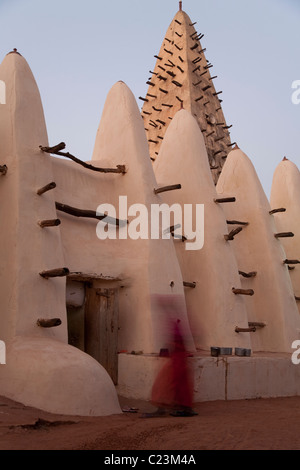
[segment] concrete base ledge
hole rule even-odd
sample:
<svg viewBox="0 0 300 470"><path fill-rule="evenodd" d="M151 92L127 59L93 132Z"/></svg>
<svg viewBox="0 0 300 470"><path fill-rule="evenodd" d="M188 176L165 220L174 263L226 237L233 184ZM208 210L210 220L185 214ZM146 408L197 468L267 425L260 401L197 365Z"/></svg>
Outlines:
<svg viewBox="0 0 300 470"><path fill-rule="evenodd" d="M232 400L296 396L300 396L300 366L292 363L290 354L266 353L256 353L249 357L228 356L212 357L207 354L194 356L189 358L190 365L194 372L195 387L194 392L194 401L198 402L222 400ZM150 400L152 384L159 370L168 359L152 355L119 354L119 375L117 389L118 394L125 397L135 399Z"/></svg>

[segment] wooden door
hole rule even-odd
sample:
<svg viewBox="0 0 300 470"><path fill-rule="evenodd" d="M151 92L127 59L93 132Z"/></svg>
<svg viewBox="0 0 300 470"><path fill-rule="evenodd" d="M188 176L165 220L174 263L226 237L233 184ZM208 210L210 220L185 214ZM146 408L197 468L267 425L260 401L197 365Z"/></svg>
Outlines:
<svg viewBox="0 0 300 470"><path fill-rule="evenodd" d="M118 377L118 357L117 353L118 349L118 290L111 288L94 288L86 285L85 321L85 351L99 362L107 371L111 377L116 386Z"/></svg>

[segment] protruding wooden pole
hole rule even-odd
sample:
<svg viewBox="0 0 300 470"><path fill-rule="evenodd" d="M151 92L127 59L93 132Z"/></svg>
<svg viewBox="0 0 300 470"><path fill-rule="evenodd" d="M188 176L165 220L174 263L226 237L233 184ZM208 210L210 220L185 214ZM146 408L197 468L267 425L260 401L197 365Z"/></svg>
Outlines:
<svg viewBox="0 0 300 470"><path fill-rule="evenodd" d="M41 188L37 190L37 194L40 195L44 194L46 192L55 188L56 188L56 183L54 182L52 182L48 184Z"/></svg>
<svg viewBox="0 0 300 470"><path fill-rule="evenodd" d="M277 238L281 238L294 237L294 233L290 232L281 232L283 233L278 233L274 234L274 237Z"/></svg>
<svg viewBox="0 0 300 470"><path fill-rule="evenodd" d="M214 202L217 203L229 203L237 201L235 197L228 197L226 198L220 198L214 199Z"/></svg>
<svg viewBox="0 0 300 470"><path fill-rule="evenodd" d="M41 272L39 273L41 277L45 278L46 279L56 277L64 277L68 275L69 273L69 269L65 267L61 268L59 268Z"/></svg>
<svg viewBox="0 0 300 470"><path fill-rule="evenodd" d="M248 326L251 327L255 327L262 328L268 325L264 322L248 322Z"/></svg>
<svg viewBox="0 0 300 470"><path fill-rule="evenodd" d="M224 236L224 237L226 241L230 241L234 240L235 235L236 235L242 231L244 229L241 227L239 227L235 229L230 232L229 234L225 235Z"/></svg>
<svg viewBox="0 0 300 470"><path fill-rule="evenodd" d="M154 193L157 194L164 192L180 189L181 189L181 184L175 184L177 185L172 185L159 188L155 189L154 188Z"/></svg>
<svg viewBox="0 0 300 470"><path fill-rule="evenodd" d="M48 328L55 327L61 325L62 322L61 321L59 318L53 318L51 319L38 319L37 321L37 325L44 328Z"/></svg>
<svg viewBox="0 0 300 470"><path fill-rule="evenodd" d="M244 295L253 296L254 294L254 290L250 289L240 289L232 288L232 292L236 295Z"/></svg>
<svg viewBox="0 0 300 470"><path fill-rule="evenodd" d="M5 176L7 172L8 168L6 165L0 165L0 174L3 176Z"/></svg>
<svg viewBox="0 0 300 470"><path fill-rule="evenodd" d="M183 242L187 241L187 239L184 235L180 235L173 232L171 232L172 237L175 239L179 239Z"/></svg>
<svg viewBox="0 0 300 470"><path fill-rule="evenodd" d="M282 263L287 264L300 264L300 261L298 260L291 260L287 259Z"/></svg>
<svg viewBox="0 0 300 470"><path fill-rule="evenodd" d="M277 213L279 213L286 212L286 208L276 208L278 209L274 209L270 211L269 212L270 215Z"/></svg>
<svg viewBox="0 0 300 470"><path fill-rule="evenodd" d="M251 278L256 276L257 274L257 272L253 272L255 271L247 273L242 271L239 271L239 274L246 278Z"/></svg>
<svg viewBox="0 0 300 470"><path fill-rule="evenodd" d="M43 228L48 227L52 227L60 225L61 223L60 219L52 219L48 220L42 220L38 222L38 225Z"/></svg>
<svg viewBox="0 0 300 470"><path fill-rule="evenodd" d="M122 173L122 174L126 173L125 165L119 165L118 164L116 168L102 168L96 167L81 160L69 153L61 152L60 149L65 148L65 143L61 143L53 147L46 147L40 146L41 151L48 153L52 153L52 154L61 156L66 157L79 164L85 168L91 170L103 173Z"/></svg>
<svg viewBox="0 0 300 470"><path fill-rule="evenodd" d="M228 220L226 221L228 225L237 225L248 226L249 224L249 222L244 222L233 220Z"/></svg>
<svg viewBox="0 0 300 470"><path fill-rule="evenodd" d="M295 299L296 301L300 301L300 297L299 296L295 296Z"/></svg>
<svg viewBox="0 0 300 470"><path fill-rule="evenodd" d="M181 228L181 224L178 224L174 225L165 230L164 233L171 233L180 228Z"/></svg>
<svg viewBox="0 0 300 470"><path fill-rule="evenodd" d="M179 11L182 11L182 1L179 1Z"/></svg>
<svg viewBox="0 0 300 470"><path fill-rule="evenodd" d="M99 220L104 220L106 223L115 225L120 226L124 226L129 222L126 220L115 219L104 214L97 214L97 212L92 210L86 210L80 209L63 204L59 202L55 202L56 208L58 210L69 214L76 217L91 218Z"/></svg>
<svg viewBox="0 0 300 470"><path fill-rule="evenodd" d="M57 153L57 152L65 149L66 145L64 142L62 142L54 146L50 147L46 147L40 146L40 149L44 152L49 153L53 153L53 154Z"/></svg>
<svg viewBox="0 0 300 470"><path fill-rule="evenodd" d="M183 281L183 286L186 287L192 288L196 288L196 282L189 282Z"/></svg>
<svg viewBox="0 0 300 470"><path fill-rule="evenodd" d="M236 326L235 331L236 333L249 332L256 332L256 327L243 328L237 327Z"/></svg>

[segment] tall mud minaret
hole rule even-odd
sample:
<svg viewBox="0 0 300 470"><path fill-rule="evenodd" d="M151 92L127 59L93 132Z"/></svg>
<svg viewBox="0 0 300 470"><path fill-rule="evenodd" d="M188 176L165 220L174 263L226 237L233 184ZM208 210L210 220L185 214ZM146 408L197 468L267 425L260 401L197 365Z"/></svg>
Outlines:
<svg viewBox="0 0 300 470"><path fill-rule="evenodd" d="M232 146L230 136L221 105L221 95L222 91L216 90L213 81L216 76L212 76L210 72L213 65L205 59L205 51L200 42L204 34L198 33L189 17L182 9L182 2L179 2L179 10L170 24L162 44L159 54L155 56L157 60L152 76L147 82L149 86L146 96L140 98L143 102L142 115L149 145L151 160L155 160L157 156L166 131L176 112L182 108L188 110L195 118L203 134L213 178L216 184L227 156Z"/></svg>

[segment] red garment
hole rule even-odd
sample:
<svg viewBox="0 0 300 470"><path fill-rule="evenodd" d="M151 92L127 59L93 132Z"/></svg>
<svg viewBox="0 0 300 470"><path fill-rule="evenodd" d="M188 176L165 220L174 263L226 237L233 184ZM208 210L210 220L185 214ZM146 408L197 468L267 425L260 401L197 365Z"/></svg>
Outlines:
<svg viewBox="0 0 300 470"><path fill-rule="evenodd" d="M173 341L174 339L174 349L171 354L166 363L159 372L153 385L151 399L152 403L158 406L181 407L192 407L193 403L193 380L189 368L187 357L187 353L184 346L184 342L177 322L174 328Z"/></svg>

